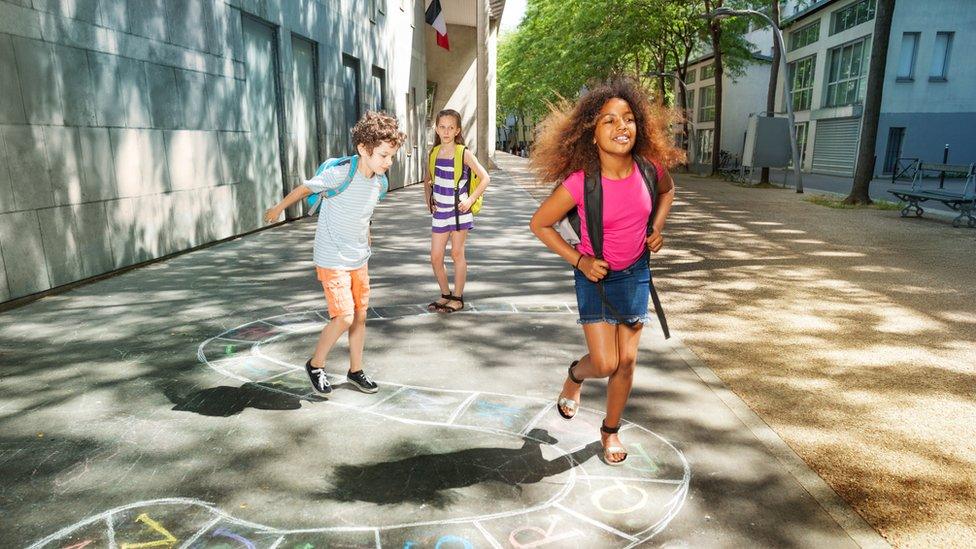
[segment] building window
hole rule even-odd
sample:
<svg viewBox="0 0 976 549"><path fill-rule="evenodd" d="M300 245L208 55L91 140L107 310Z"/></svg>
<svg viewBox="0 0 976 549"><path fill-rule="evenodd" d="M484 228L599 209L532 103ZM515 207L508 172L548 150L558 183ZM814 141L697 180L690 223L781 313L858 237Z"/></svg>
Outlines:
<svg viewBox="0 0 976 549"><path fill-rule="evenodd" d="M379 67L373 66L372 69L372 76L374 92L374 100L373 109L377 111L382 111L386 109L385 100L386 82L385 71Z"/></svg>
<svg viewBox="0 0 976 549"><path fill-rule="evenodd" d="M793 62L789 64L790 72L793 111L809 110L811 108L816 56L814 55Z"/></svg>
<svg viewBox="0 0 976 549"><path fill-rule="evenodd" d="M699 99L699 108L698 123L715 121L715 85L701 88Z"/></svg>
<svg viewBox="0 0 976 549"><path fill-rule="evenodd" d="M903 34L897 74L896 78L899 80L912 80L914 77L915 63L919 39L919 33L915 32L905 32Z"/></svg>
<svg viewBox="0 0 976 549"><path fill-rule="evenodd" d="M687 102L685 106L686 108L686 117L693 122L694 113L695 89L687 90L686 98Z"/></svg>
<svg viewBox="0 0 976 549"><path fill-rule="evenodd" d="M875 15L875 0L860 0L834 12L831 17L831 35L841 32L873 19Z"/></svg>
<svg viewBox="0 0 976 549"><path fill-rule="evenodd" d="M709 64L701 68L701 79L704 80L714 78L715 74L715 64Z"/></svg>
<svg viewBox="0 0 976 549"><path fill-rule="evenodd" d="M850 43L830 50L829 57L827 89L825 106L831 107L855 104L863 100L866 86L866 78L868 70L867 61L870 39L866 38Z"/></svg>
<svg viewBox="0 0 976 549"><path fill-rule="evenodd" d="M937 32L933 52L929 79L932 81L945 81L947 78L947 71L954 32Z"/></svg>
<svg viewBox="0 0 976 549"><path fill-rule="evenodd" d="M710 162L713 151L713 141L714 129L702 129L697 132L698 138L696 152L696 159L697 163L702 164Z"/></svg>
<svg viewBox="0 0 976 549"><path fill-rule="evenodd" d="M820 31L820 19L795 31L790 34L789 52L814 43L818 40Z"/></svg>
<svg viewBox="0 0 976 549"><path fill-rule="evenodd" d="M691 84L696 82L697 78L697 72L698 72L696 68L688 69L684 82L687 84Z"/></svg>

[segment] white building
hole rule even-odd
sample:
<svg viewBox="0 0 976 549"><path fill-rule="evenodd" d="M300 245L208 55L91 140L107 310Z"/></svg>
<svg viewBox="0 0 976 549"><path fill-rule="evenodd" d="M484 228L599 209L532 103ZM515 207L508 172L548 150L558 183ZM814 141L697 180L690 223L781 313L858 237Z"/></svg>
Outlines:
<svg viewBox="0 0 976 549"><path fill-rule="evenodd" d="M889 42L876 150L875 175L890 173L899 157L913 157L941 163L945 144L951 147L950 162L965 163L976 161L976 139L972 131L976 124L976 67L963 54L976 46L976 4L971 0L896 1ZM786 45L803 171L848 176L853 175L858 148L874 26L875 0L821 0L782 21ZM785 110L781 79L777 111Z"/></svg>
<svg viewBox="0 0 976 549"><path fill-rule="evenodd" d="M731 155L741 159L749 113L761 112L765 110L770 71L770 57L758 52L745 67L742 75L734 77L726 70L723 79L723 113L721 133L721 147ZM710 165L714 143L715 113L715 90L714 55L710 53L690 61L685 83L687 88L689 132L696 140L688 160L691 165Z"/></svg>

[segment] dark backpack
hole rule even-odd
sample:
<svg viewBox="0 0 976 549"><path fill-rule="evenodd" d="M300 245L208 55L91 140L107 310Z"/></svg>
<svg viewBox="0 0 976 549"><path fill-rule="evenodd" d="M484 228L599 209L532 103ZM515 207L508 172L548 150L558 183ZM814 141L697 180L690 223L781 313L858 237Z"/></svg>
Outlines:
<svg viewBox="0 0 976 549"><path fill-rule="evenodd" d="M587 223L587 232L596 258L603 260L603 192L599 170L586 170L584 178L583 202ZM652 199L652 206L647 225L646 235L650 236L653 231L652 221L658 204L657 179L657 169L652 163L639 156L633 156ZM670 333L662 307L651 276L649 280L650 296L666 339L670 338ZM575 207L567 215L567 220L577 235L581 235L581 222ZM617 320L628 325L632 324L624 321L608 301L603 290L602 282L597 282L604 303ZM650 253L645 251L646 256Z"/></svg>

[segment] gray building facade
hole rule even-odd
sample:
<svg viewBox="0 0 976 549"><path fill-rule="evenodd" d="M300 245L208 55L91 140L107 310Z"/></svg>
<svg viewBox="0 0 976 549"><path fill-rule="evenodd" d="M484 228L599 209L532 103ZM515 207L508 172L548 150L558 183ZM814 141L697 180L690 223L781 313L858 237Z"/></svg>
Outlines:
<svg viewBox="0 0 976 549"><path fill-rule="evenodd" d="M874 169L875 176L890 174L900 157L918 158L930 162L942 162L944 145L951 146L950 162L967 164L976 161L976 137L971 130L976 124L976 66L964 55L976 47L976 4L971 0L896 1L888 48ZM783 21L792 86L804 171L846 176L854 175L874 29L876 0L819 0ZM784 93L780 93L778 110L784 110Z"/></svg>
<svg viewBox="0 0 976 549"><path fill-rule="evenodd" d="M419 180L427 80L424 3L418 0L345 0L273 2L254 0L0 0L0 303L260 228L262 212L309 175L323 158L352 153L349 128L365 109L382 109L397 115L410 138L389 175L392 189Z"/></svg>

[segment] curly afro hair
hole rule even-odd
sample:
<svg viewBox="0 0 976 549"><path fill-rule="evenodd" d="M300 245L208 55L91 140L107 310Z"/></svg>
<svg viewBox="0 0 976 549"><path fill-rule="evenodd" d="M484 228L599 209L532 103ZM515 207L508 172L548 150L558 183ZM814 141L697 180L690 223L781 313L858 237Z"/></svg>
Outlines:
<svg viewBox="0 0 976 549"><path fill-rule="evenodd" d="M565 101L551 107L550 115L540 124L530 161L533 168L542 180L548 182L560 182L574 172L599 166L598 149L593 143L597 115L605 103L611 99L618 98L628 102L634 114L637 130L633 153L670 168L684 160L683 152L675 146L670 125L677 120L675 111L653 103L646 92L636 79L626 76L617 76L594 85L575 102Z"/></svg>
<svg viewBox="0 0 976 549"><path fill-rule="evenodd" d="M370 155L374 148L382 143L386 142L395 147L401 146L406 139L406 134L399 130L397 118L384 112L372 111L367 111L351 130L354 144L358 145L362 144Z"/></svg>

